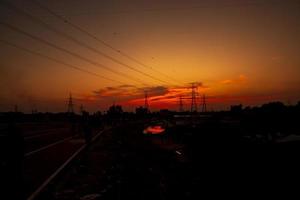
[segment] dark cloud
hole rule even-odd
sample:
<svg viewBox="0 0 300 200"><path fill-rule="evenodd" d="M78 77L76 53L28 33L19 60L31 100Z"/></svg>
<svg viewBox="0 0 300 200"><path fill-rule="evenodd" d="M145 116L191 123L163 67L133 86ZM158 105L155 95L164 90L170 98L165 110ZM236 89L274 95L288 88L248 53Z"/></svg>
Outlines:
<svg viewBox="0 0 300 200"><path fill-rule="evenodd" d="M99 89L99 90L92 91L93 94L97 95L101 95L104 90L103 89Z"/></svg>
<svg viewBox="0 0 300 200"><path fill-rule="evenodd" d="M119 85L121 86L111 87L107 87L96 90L92 92L92 96L97 99L100 99L114 97L121 97L125 100L131 99L140 98L144 97L144 93L147 92L149 97L154 96L160 96L164 95L168 93L168 88L164 86L147 87L139 88L133 85Z"/></svg>
<svg viewBox="0 0 300 200"><path fill-rule="evenodd" d="M136 88L136 86L127 84L123 84L125 85L120 85L119 88Z"/></svg>
<svg viewBox="0 0 300 200"><path fill-rule="evenodd" d="M187 87L190 87L192 85L199 87L202 87L203 85L203 83L201 82L190 82L192 83L188 83L191 85Z"/></svg>
<svg viewBox="0 0 300 200"><path fill-rule="evenodd" d="M106 87L107 90L117 90L117 88L111 87Z"/></svg>
<svg viewBox="0 0 300 200"><path fill-rule="evenodd" d="M153 87L148 87L140 88L137 90L141 93L144 93L145 91L147 92L149 96L155 96L164 95L168 93L168 88L164 86L157 86Z"/></svg>

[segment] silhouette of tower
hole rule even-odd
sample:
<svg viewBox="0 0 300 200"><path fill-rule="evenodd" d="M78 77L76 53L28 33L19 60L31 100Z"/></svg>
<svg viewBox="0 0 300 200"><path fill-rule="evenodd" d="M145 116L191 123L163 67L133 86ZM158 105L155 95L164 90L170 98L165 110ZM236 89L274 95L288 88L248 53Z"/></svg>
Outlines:
<svg viewBox="0 0 300 200"><path fill-rule="evenodd" d="M74 113L74 109L72 108L74 107L73 100L71 92L69 97L68 104L68 113Z"/></svg>
<svg viewBox="0 0 300 200"><path fill-rule="evenodd" d="M207 96L203 95L202 102L202 112L206 112L207 111L206 104L206 97Z"/></svg>
<svg viewBox="0 0 300 200"><path fill-rule="evenodd" d="M82 103L80 106L80 113L82 114L84 112L84 108Z"/></svg>
<svg viewBox="0 0 300 200"><path fill-rule="evenodd" d="M14 112L16 113L20 112L19 111L17 103L14 107Z"/></svg>
<svg viewBox="0 0 300 200"><path fill-rule="evenodd" d="M32 110L32 114L37 114L38 112L38 111L35 105L33 106L31 112Z"/></svg>
<svg viewBox="0 0 300 200"><path fill-rule="evenodd" d="M179 112L183 112L183 105L182 96L180 96L179 99Z"/></svg>
<svg viewBox="0 0 300 200"><path fill-rule="evenodd" d="M148 94L146 90L145 93L145 98L144 102L145 100L144 104L144 108L148 110L149 109L148 98Z"/></svg>
<svg viewBox="0 0 300 200"><path fill-rule="evenodd" d="M192 88L191 86L192 92L191 107L191 112L197 112L197 104L196 100L197 92L197 87L196 83L192 83Z"/></svg>

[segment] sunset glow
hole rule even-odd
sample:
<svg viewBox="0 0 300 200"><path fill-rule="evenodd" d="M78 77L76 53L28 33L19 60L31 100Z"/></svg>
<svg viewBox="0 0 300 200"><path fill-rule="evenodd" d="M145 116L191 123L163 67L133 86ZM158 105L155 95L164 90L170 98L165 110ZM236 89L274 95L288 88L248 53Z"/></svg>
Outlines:
<svg viewBox="0 0 300 200"><path fill-rule="evenodd" d="M42 1L45 5L86 31L97 37L98 41L83 33L29 1L25 1L21 8L16 1L10 1L13 5L42 21L47 25L32 19L6 5L0 7L1 19L0 74L1 78L0 99L0 111L11 111L16 104L24 112L30 112L33 107L43 111L65 111L68 95L72 93L77 111L82 103L88 111L105 110L114 103L122 105L125 110L131 111L144 104L144 92L148 92L150 108L155 111L164 108L178 110L179 97L183 98L184 107L187 111L190 107L191 83L198 83L198 95L197 100L200 105L202 97L206 96L208 110L228 109L231 104L258 105L270 101L281 101L287 103L294 103L300 100L300 60L299 56L300 14L300 4L296 1L263 1L238 1L234 0L214 1L168 1L95 1L89 4L84 1L75 3L69 0L61 1ZM10 25L65 49L71 53L62 51L17 31ZM52 57L47 59L29 52L28 50ZM54 32L48 25L58 30ZM58 63L55 59L67 64Z"/></svg>

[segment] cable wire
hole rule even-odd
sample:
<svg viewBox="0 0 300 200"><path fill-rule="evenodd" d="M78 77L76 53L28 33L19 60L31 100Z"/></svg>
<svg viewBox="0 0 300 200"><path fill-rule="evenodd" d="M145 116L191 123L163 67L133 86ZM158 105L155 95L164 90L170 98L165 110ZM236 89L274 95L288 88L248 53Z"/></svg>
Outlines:
<svg viewBox="0 0 300 200"><path fill-rule="evenodd" d="M14 31L27 36L28 37L47 45L51 47L64 52L77 58L85 61L86 62L98 67L106 69L106 70L119 75L120 76L125 77L128 79L130 79L135 81L138 83L142 83L143 85L147 85L140 80L136 78L130 76L124 73L111 69L108 67L97 62L84 57L78 54L61 47L48 41L44 39L29 33L23 30L16 27L5 22L0 22L0 25L4 26Z"/></svg>
<svg viewBox="0 0 300 200"><path fill-rule="evenodd" d="M68 67L94 76L111 81L112 82L116 82L120 84L125 84L125 83L120 81L109 78L101 75L97 73L92 72L88 70L83 69L77 66L70 64L67 63L63 61L46 55L32 50L18 45L11 42L10 42L0 39L0 42L13 47L27 52L34 55L50 60L57 63Z"/></svg>
<svg viewBox="0 0 300 200"><path fill-rule="evenodd" d="M79 40L59 30L48 24L36 17L26 12L21 9L17 8L17 7L10 3L5 1L1 1L2 5L6 6L7 7L12 10L13 10L19 14L20 14L27 17L34 22L37 23L46 28L67 39L72 41L80 46L81 46L101 55L104 57L113 61L136 72L160 82L168 84L169 83L165 81L155 77L142 71L137 69L118 60L102 52L95 48L90 46Z"/></svg>
<svg viewBox="0 0 300 200"><path fill-rule="evenodd" d="M111 45L107 42L103 40L86 30L74 23L70 21L70 20L63 16L58 14L52 10L48 7L38 1L34 0L29 0L38 6L39 7L45 10L51 14L65 23L69 25L80 32L85 34L107 47L123 56L132 61L159 74L164 76L171 80L181 84L180 82L166 74L161 72L146 64L122 51Z"/></svg>

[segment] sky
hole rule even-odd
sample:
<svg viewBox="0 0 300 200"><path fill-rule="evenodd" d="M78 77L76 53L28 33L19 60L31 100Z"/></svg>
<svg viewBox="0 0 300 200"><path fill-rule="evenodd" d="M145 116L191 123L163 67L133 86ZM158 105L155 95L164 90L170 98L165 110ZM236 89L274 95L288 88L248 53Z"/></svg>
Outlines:
<svg viewBox="0 0 300 200"><path fill-rule="evenodd" d="M17 104L20 111L29 112L33 109L55 112L66 111L69 96L71 92L76 112L82 104L87 111L106 110L111 104L121 104L126 111L133 111L136 107L144 105L144 96L147 91L150 110L169 109L178 110L180 96L182 97L185 111L190 109L192 83L197 86L197 102L200 109L204 94L208 110L228 109L230 105L241 104L248 106L257 106L270 101L281 101L287 104L296 104L300 99L300 0L294 0L204 0L200 1L184 0L86 0L82 1L62 0L5 0L9 3L0 3L0 111L11 111Z"/></svg>

